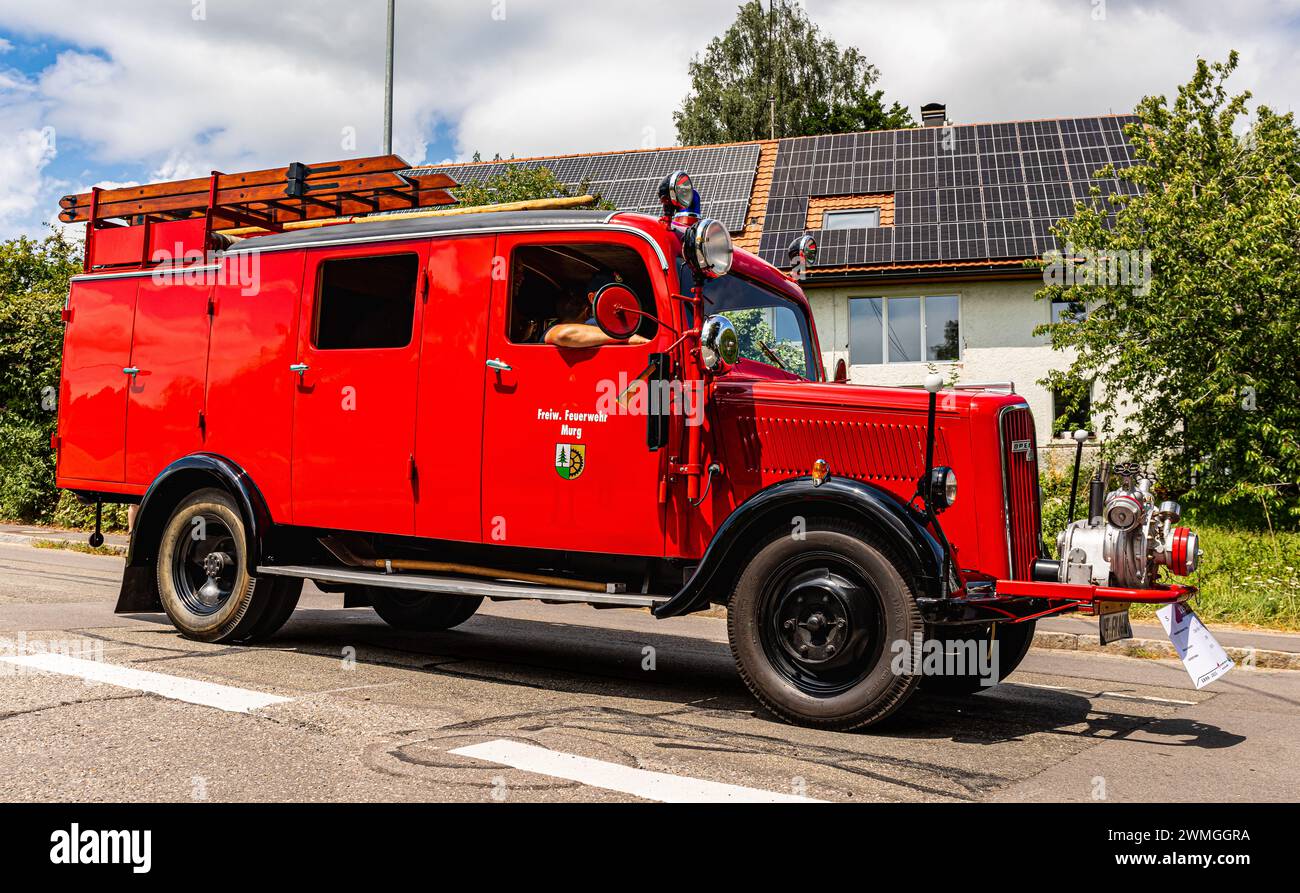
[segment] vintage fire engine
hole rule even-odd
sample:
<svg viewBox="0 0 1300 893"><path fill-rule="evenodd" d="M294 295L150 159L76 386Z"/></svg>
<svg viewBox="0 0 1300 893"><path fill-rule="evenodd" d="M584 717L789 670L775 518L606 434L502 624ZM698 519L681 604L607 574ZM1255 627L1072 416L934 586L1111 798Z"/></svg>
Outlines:
<svg viewBox="0 0 1300 893"><path fill-rule="evenodd" d="M1090 482L1087 518L1070 524L1052 560L1042 544L1034 427L1028 405L1008 387L866 387L826 379L811 312L795 278L733 246L725 227L699 215L699 197L683 171L660 185L663 217L573 208L428 210L453 203L446 176L410 178L400 157L389 156L67 196L62 219L87 224L85 273L74 278L67 307L57 434L57 483L89 502L139 503L117 611L164 611L183 635L206 641L254 642L272 636L290 617L306 579L406 630L446 630L469 619L484 598L647 608L662 619L726 604L731 646L743 679L761 703L786 720L827 728L863 727L890 714L919 687L961 695L1008 675L1026 653L1037 618L1075 610L1100 617L1104 635L1124 636L1128 603L1182 603L1196 590L1158 577L1193 572L1199 552L1174 503L1157 502L1141 469L1109 469ZM987 644L995 665L926 674L897 654L920 641ZM816 242L806 235L789 249L796 269L815 263Z"/></svg>

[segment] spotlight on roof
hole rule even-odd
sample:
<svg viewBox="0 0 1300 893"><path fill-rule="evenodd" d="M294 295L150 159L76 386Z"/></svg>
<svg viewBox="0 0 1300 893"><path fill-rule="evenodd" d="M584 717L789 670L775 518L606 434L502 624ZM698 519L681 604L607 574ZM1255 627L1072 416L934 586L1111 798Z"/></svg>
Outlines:
<svg viewBox="0 0 1300 893"><path fill-rule="evenodd" d="M671 219L681 215L700 216L700 199L688 174L683 170L677 170L665 178L659 186L658 194L664 210L664 216Z"/></svg>

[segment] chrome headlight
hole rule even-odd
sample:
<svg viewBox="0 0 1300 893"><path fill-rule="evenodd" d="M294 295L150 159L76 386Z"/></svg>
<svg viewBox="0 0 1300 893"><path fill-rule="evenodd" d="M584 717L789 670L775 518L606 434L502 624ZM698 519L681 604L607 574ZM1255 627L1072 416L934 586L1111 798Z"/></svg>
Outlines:
<svg viewBox="0 0 1300 893"><path fill-rule="evenodd" d="M730 235L725 226L716 220L709 218L703 218L685 230L684 238L684 252L687 262L696 273L704 278L713 279L725 275L731 269L734 249Z"/></svg>
<svg viewBox="0 0 1300 893"><path fill-rule="evenodd" d="M739 346L738 337L734 327L730 320L720 315L712 315L706 319L702 328L700 345L701 359L706 369L712 372L720 371L735 363L739 356Z"/></svg>
<svg viewBox="0 0 1300 893"><path fill-rule="evenodd" d="M949 507L954 504L957 497L957 480L955 472L951 468L943 466L936 466L931 472L929 492L931 501L935 508L941 510Z"/></svg>

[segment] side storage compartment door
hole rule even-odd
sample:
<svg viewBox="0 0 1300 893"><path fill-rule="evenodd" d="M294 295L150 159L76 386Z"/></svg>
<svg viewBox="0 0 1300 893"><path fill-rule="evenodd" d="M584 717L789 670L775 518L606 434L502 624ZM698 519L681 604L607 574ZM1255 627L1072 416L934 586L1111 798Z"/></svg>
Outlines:
<svg viewBox="0 0 1300 893"><path fill-rule="evenodd" d="M308 250L304 276L304 298L300 316L296 369L292 474L293 521L294 525L406 535L414 534L415 475L414 470L415 416L423 303L428 242L385 243Z"/></svg>
<svg viewBox="0 0 1300 893"><path fill-rule="evenodd" d="M94 489L95 482L122 483L125 478L126 412L130 362L133 316L140 277L87 278L74 281L69 298L70 319L65 329L59 400L58 432L60 439L56 476L59 487Z"/></svg>
<svg viewBox="0 0 1300 893"><path fill-rule="evenodd" d="M214 289L203 449L227 457L245 470L261 493L275 522L291 523L290 465L295 387L298 379L289 367L295 362L301 288L303 281L304 254L301 250L231 254L224 261L234 266Z"/></svg>
<svg viewBox="0 0 1300 893"><path fill-rule="evenodd" d="M420 365L416 439L416 534L423 537L478 543L482 537L480 514L481 437L488 319L496 238L490 235L432 241L429 251L427 296L425 300Z"/></svg>
<svg viewBox="0 0 1300 893"><path fill-rule="evenodd" d="M202 419L210 325L208 304L216 277L214 272L139 278L130 364L132 372L125 376L128 384L126 443L126 482L147 486L165 467L178 458L203 449Z"/></svg>

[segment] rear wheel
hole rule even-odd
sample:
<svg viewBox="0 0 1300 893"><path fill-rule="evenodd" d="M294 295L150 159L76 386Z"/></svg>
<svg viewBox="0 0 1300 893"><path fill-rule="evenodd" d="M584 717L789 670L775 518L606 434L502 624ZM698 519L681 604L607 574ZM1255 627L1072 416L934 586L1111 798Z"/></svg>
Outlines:
<svg viewBox="0 0 1300 893"><path fill-rule="evenodd" d="M951 628L932 631L928 637L943 642L944 666L964 670L943 675L924 675L920 687L927 693L958 696L969 695L991 689L1014 671L1026 655L1034 635L1035 621L1018 623L996 623L967 628ZM987 649L983 654L978 649Z"/></svg>
<svg viewBox="0 0 1300 893"><path fill-rule="evenodd" d="M207 642L252 641L272 634L286 621L296 602L302 581L252 576L247 569L246 541L244 523L232 498L223 490L209 489L196 492L178 505L164 528L156 562L157 583L164 610L177 629L187 637Z"/></svg>
<svg viewBox="0 0 1300 893"><path fill-rule="evenodd" d="M828 520L811 522L801 540L783 532L761 545L741 574L728 606L729 639L741 676L754 695L775 714L794 723L832 729L857 729L882 720L903 704L916 688L917 678L894 658L899 643L909 643L924 629L911 585L899 564L887 550L873 544L869 532L855 525Z"/></svg>
<svg viewBox="0 0 1300 893"><path fill-rule="evenodd" d="M382 587L364 586L359 594L365 597L384 621L395 628L412 631L433 631L450 629L468 620L477 610L483 599L479 597L430 594Z"/></svg>

